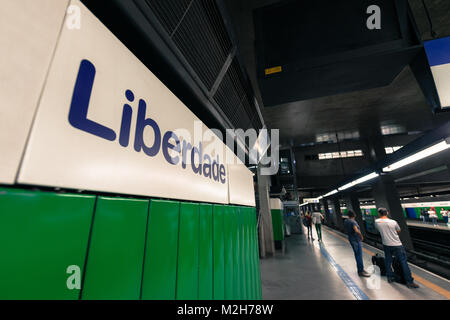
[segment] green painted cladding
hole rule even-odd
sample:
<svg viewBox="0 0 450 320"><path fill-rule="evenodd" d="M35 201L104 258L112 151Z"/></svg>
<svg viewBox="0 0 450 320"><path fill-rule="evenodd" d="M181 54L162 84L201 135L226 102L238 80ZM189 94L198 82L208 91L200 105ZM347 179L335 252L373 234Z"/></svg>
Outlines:
<svg viewBox="0 0 450 320"><path fill-rule="evenodd" d="M255 208L156 200L144 200L21 190L12 188L2 188L0 192L0 240L2 251L0 258L0 299L28 299L149 300L197 299L206 300L242 299L255 300L261 299L261 285L256 214ZM80 266L79 276L81 288L69 289L67 283L73 280L72 273L67 273L68 266Z"/></svg>
<svg viewBox="0 0 450 320"><path fill-rule="evenodd" d="M142 299L147 300L174 300L176 296L177 264L179 225L180 202L168 201L152 200L150 206L150 210L147 234L147 240L145 256L142 289Z"/></svg>
<svg viewBox="0 0 450 320"><path fill-rule="evenodd" d="M140 298L140 294L142 274L149 201L99 197L97 203L87 261L85 280L82 293L82 299L94 299L135 300Z"/></svg>
<svg viewBox="0 0 450 320"><path fill-rule="evenodd" d="M276 241L280 241L284 240L284 236L283 221L282 211L277 209L272 209L271 212L272 220L273 232L274 240Z"/></svg>
<svg viewBox="0 0 450 320"><path fill-rule="evenodd" d="M220 205L214 205L213 208L213 300L225 300L225 262L224 219L224 206Z"/></svg>
<svg viewBox="0 0 450 320"><path fill-rule="evenodd" d="M233 245L234 247L233 230L234 210L229 206L224 206L224 253L225 261L224 259L225 273L225 299L228 300L234 299L234 269L235 267L234 262Z"/></svg>
<svg viewBox="0 0 450 320"><path fill-rule="evenodd" d="M181 203L179 234L178 252L177 275L177 280L176 299L181 300L198 300L198 292L199 248L199 205L190 203Z"/></svg>
<svg viewBox="0 0 450 320"><path fill-rule="evenodd" d="M200 204L199 245L199 258L198 277L199 281L198 288L198 296L199 300L213 300L213 244L214 246L213 237L213 206L208 204Z"/></svg>
<svg viewBox="0 0 450 320"><path fill-rule="evenodd" d="M70 275L66 272L69 266L75 265L80 267L82 274L85 261L92 218L95 202L95 197L16 190L12 189L0 189L0 299L24 299L28 300L43 299L53 299L70 300L79 299L80 290L69 290L67 280Z"/></svg>

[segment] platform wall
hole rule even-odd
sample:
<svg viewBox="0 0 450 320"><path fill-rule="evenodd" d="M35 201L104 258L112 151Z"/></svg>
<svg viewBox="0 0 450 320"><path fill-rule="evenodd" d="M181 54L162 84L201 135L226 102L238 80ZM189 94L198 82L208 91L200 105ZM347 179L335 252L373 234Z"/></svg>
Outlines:
<svg viewBox="0 0 450 320"><path fill-rule="evenodd" d="M255 208L238 206L145 199L124 198L24 190L12 188L1 188L0 193L0 241L2 248L0 259L0 299L189 299L261 299L261 290ZM81 288L69 289L67 283L74 283L70 266L79 266Z"/></svg>

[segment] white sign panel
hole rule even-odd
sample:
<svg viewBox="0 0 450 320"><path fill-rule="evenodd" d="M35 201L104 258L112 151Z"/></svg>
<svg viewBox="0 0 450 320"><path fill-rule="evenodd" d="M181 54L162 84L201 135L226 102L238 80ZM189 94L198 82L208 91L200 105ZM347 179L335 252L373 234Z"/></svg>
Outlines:
<svg viewBox="0 0 450 320"><path fill-rule="evenodd" d="M195 115L78 1L71 2L81 8L81 29L64 28L56 52L42 97L18 179L18 183L129 194L218 203L229 203L228 191L229 175L223 152L212 151L205 135L196 138L195 128L200 123L201 128L206 129ZM220 141L222 150L226 147Z"/></svg>
<svg viewBox="0 0 450 320"><path fill-rule="evenodd" d="M271 198L270 201L270 208L274 210L282 210L283 206L283 205L280 199L276 198Z"/></svg>
<svg viewBox="0 0 450 320"><path fill-rule="evenodd" d="M424 44L438 93L440 101L442 108L450 108L450 37L446 37L439 39L428 41Z"/></svg>
<svg viewBox="0 0 450 320"><path fill-rule="evenodd" d="M56 45L58 36L62 26L69 1L57 0L2 0L1 4L0 17L0 101L0 184L13 184L15 180L35 112Z"/></svg>
<svg viewBox="0 0 450 320"><path fill-rule="evenodd" d="M238 164L234 165L228 165L229 192L229 203L233 204L251 206L255 206L255 193L253 179L253 173L246 168L244 164Z"/></svg>

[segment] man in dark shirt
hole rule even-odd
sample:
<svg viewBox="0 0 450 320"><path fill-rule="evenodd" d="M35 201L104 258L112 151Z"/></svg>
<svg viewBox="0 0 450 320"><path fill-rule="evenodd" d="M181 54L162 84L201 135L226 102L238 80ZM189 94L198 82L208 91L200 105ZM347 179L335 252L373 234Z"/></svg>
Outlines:
<svg viewBox="0 0 450 320"><path fill-rule="evenodd" d="M353 249L357 265L358 275L364 277L370 277L371 275L364 270L363 260L362 247L362 243L363 237L360 231L359 226L355 219L355 214L352 210L348 210L348 219L346 219L344 225L347 232L348 238L351 245Z"/></svg>

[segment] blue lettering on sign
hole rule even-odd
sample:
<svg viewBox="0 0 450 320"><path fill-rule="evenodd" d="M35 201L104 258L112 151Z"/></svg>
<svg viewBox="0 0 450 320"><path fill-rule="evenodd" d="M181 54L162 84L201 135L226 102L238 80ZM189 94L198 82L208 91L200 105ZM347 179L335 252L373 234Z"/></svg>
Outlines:
<svg viewBox="0 0 450 320"><path fill-rule="evenodd" d="M202 175L206 178L226 184L226 170L224 165L220 163L219 157L213 160L209 154L203 155L202 142L198 146L192 146L188 141L181 141L175 133L171 131L162 134L158 123L153 119L146 117L147 103L141 98L138 103L138 109L135 134L134 149L137 153L143 151L148 157L155 157L161 150L166 161L173 165L177 165L181 162L182 169L187 169L187 161L190 152L191 168L194 174ZM82 60L80 66L74 90L69 113L69 123L75 128L109 141L114 141L118 138L114 130L87 118L96 72L95 66L89 60ZM135 94L130 90L125 90L125 96L128 102L123 105L122 119L119 136L119 145L125 148L129 146L133 109L130 103L135 102ZM147 127L152 129L154 136L154 140L153 145L146 145L144 138L144 131ZM168 152L172 150L172 155ZM178 156L173 156L174 152Z"/></svg>

